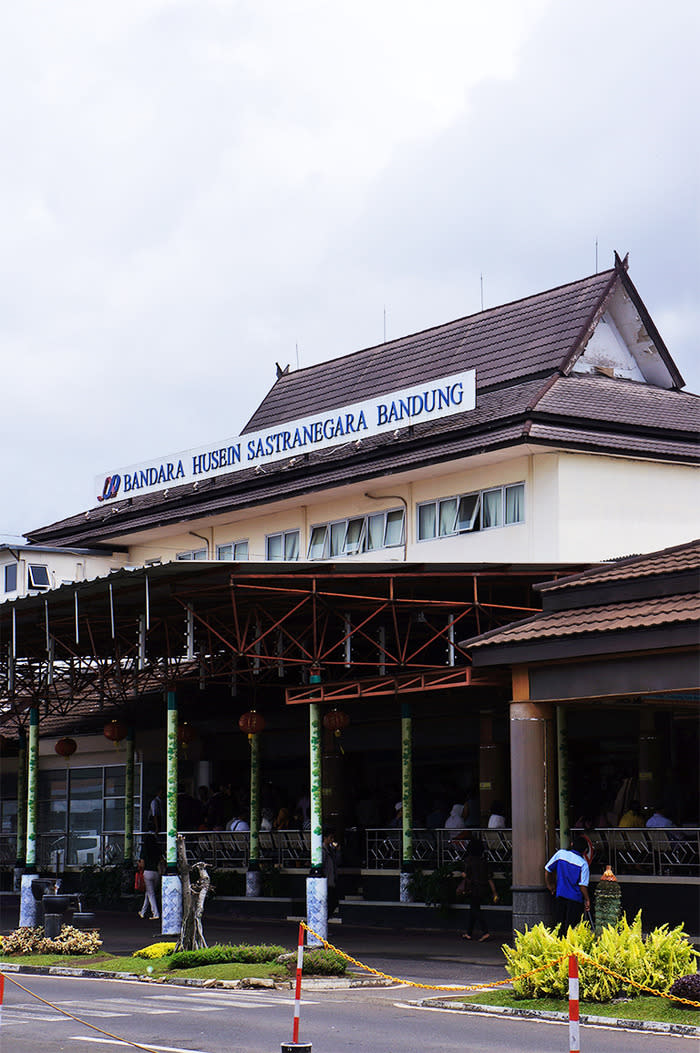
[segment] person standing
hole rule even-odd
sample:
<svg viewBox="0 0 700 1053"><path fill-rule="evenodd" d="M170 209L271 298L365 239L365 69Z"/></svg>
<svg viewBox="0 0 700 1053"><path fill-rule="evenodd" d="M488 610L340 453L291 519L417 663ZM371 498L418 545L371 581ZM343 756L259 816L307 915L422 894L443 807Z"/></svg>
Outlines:
<svg viewBox="0 0 700 1053"><path fill-rule="evenodd" d="M478 924L482 931L479 942L485 942L491 938L481 910L482 905L490 890L492 902L497 903L499 899L489 867L483 853L483 843L480 837L473 837L467 844L463 882L463 890L469 906L469 912L466 932L461 935L465 940L472 940L475 927Z"/></svg>
<svg viewBox="0 0 700 1053"><path fill-rule="evenodd" d="M152 820L154 825L153 829L155 833L159 833L163 831L165 827L165 812L164 801L165 789L161 786L151 801L149 809L149 829Z"/></svg>
<svg viewBox="0 0 700 1053"><path fill-rule="evenodd" d="M324 834L322 844L322 864L323 874L327 880L327 913L329 918L334 914L339 904L338 877L338 870L340 859L339 846L335 838L335 831L327 830Z"/></svg>
<svg viewBox="0 0 700 1053"><path fill-rule="evenodd" d="M145 885L145 894L143 904L138 915L145 920L146 912L150 906L152 920L160 920L156 895L160 877L159 866L162 856L159 842L155 830L155 826L151 817L148 823L148 829L143 840L139 868L143 870Z"/></svg>
<svg viewBox="0 0 700 1053"><path fill-rule="evenodd" d="M590 901L588 886L590 878L589 865L585 858L587 844L583 836L575 836L569 849L560 849L550 859L545 866L545 881L548 889L555 898L555 923L560 923L564 931L570 926L575 926L581 919L583 911L590 912Z"/></svg>

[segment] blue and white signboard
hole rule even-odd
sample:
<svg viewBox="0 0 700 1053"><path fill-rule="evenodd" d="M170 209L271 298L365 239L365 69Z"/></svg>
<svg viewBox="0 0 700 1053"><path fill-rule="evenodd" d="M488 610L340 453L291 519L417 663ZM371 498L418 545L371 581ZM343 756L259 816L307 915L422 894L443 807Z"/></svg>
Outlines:
<svg viewBox="0 0 700 1053"><path fill-rule="evenodd" d="M476 404L474 369L353 404L325 411L261 431L246 433L231 439L119 469L98 477L96 483L99 502L150 493L295 457L414 425L433 421L474 409Z"/></svg>

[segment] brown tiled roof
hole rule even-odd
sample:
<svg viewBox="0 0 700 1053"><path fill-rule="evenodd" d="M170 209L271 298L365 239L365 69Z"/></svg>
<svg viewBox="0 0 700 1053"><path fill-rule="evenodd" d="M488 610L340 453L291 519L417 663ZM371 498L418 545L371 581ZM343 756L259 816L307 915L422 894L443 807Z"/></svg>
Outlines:
<svg viewBox="0 0 700 1053"><path fill-rule="evenodd" d="M634 629L650 629L675 623L694 623L700 621L700 595L692 593L638 601L556 611L545 613L469 641L469 648L520 643L543 639L581 636L594 633L598 634Z"/></svg>
<svg viewBox="0 0 700 1053"><path fill-rule="evenodd" d="M673 574L685 571L697 571L700 575L700 539L670 547L653 553L630 556L616 561L607 566L594 568L581 573L537 586L539 591L549 593L577 587L608 582L620 582Z"/></svg>
<svg viewBox="0 0 700 1053"><path fill-rule="evenodd" d="M697 443L700 436L700 397L694 394L668 390L633 381L614 379L597 375L579 375L557 378L538 400L535 408L538 415L553 415L630 425L636 428L652 428L687 433Z"/></svg>
<svg viewBox="0 0 700 1053"><path fill-rule="evenodd" d="M617 271L609 270L579 281L414 334L281 376L248 422L244 430L259 430L310 414L351 403L475 367L479 390L562 368L617 278Z"/></svg>
<svg viewBox="0 0 700 1053"><path fill-rule="evenodd" d="M102 543L145 528L231 511L402 470L523 443L695 461L699 453L693 430L697 425L700 400L694 396L601 376L562 376L619 280L634 290L625 272L613 270L460 320L281 377L246 426L248 430L272 426L301 416L474 367L477 375L476 409L432 422L268 464L261 470L248 469L169 489L167 499L161 491L114 502L27 533L32 541L66 544ZM669 359L672 376L678 373Z"/></svg>

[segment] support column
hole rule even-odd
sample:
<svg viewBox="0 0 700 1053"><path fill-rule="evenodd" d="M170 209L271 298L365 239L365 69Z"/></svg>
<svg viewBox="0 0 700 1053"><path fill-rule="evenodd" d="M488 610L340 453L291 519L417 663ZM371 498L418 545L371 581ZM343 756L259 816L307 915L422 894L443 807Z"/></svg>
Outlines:
<svg viewBox="0 0 700 1053"><path fill-rule="evenodd" d="M506 808L507 800L507 777L504 745L495 742L493 729L494 715L492 711L486 710L480 713L479 772L479 804L482 824L486 825L493 803L500 800Z"/></svg>
<svg viewBox="0 0 700 1053"><path fill-rule="evenodd" d="M19 742L17 780L17 807L16 830L16 863L14 871L13 887L15 892L20 892L22 874L24 867L26 855L27 789L27 737L23 728L19 733Z"/></svg>
<svg viewBox="0 0 700 1053"><path fill-rule="evenodd" d="M639 744L639 798L642 808L652 810L658 802L657 797L658 788L656 780L656 775L658 768L658 743L654 710L643 704L639 716L640 723Z"/></svg>
<svg viewBox="0 0 700 1053"><path fill-rule="evenodd" d="M25 872L21 879L19 926L36 926L39 907L32 894L31 881L38 877L37 868L37 825L38 803L38 750L39 716L37 707L31 707L29 714L30 719L28 749L26 830Z"/></svg>
<svg viewBox="0 0 700 1053"><path fill-rule="evenodd" d="M250 779L249 856L246 877L246 896L257 897L261 895L261 877L259 867L259 833L260 813L259 790L260 779L259 772L259 733L253 733L248 735L250 747Z"/></svg>
<svg viewBox="0 0 700 1053"><path fill-rule="evenodd" d="M167 935L179 934L182 923L182 891L181 882L177 872L177 794L178 772L178 720L177 699L174 691L167 691L167 747L166 810L166 851L167 871L162 880L161 911L162 934Z"/></svg>
<svg viewBox="0 0 700 1053"><path fill-rule="evenodd" d="M400 901L405 903L412 902L413 898L410 890L410 881L413 871L413 830L412 797L412 722L410 702L401 702L401 761L402 783L402 851L400 881Z"/></svg>
<svg viewBox="0 0 700 1053"><path fill-rule="evenodd" d="M323 939L327 939L328 922L327 897L327 880L323 873L322 758L322 749L320 707L317 703L311 703L309 709L310 806L310 822L311 868L310 875L306 880L307 923ZM320 942L309 934L307 944L315 947Z"/></svg>
<svg viewBox="0 0 700 1053"><path fill-rule="evenodd" d="M515 932L543 920L549 923L551 916L551 897L544 883L544 866L554 849L556 751L554 737L553 705L514 700L510 707L511 765L513 852L513 926Z"/></svg>
<svg viewBox="0 0 700 1053"><path fill-rule="evenodd" d="M124 825L124 838L123 857L125 866L129 867L133 865L134 805L134 727L129 727L126 740L125 777L125 802Z"/></svg>
<svg viewBox="0 0 700 1053"><path fill-rule="evenodd" d="M560 704L556 706L557 748L558 764L557 768L558 776L559 843L560 848L565 848L569 846L570 837L568 755L567 718L566 708Z"/></svg>

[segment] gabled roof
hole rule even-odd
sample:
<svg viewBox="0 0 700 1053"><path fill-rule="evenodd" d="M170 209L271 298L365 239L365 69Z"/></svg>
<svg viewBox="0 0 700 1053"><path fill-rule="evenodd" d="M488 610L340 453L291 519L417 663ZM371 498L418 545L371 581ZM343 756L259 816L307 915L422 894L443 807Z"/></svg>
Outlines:
<svg viewBox="0 0 700 1053"><path fill-rule="evenodd" d="M676 638L681 645L698 647L700 618L700 540L693 541L652 553L629 557L535 586L543 595L545 609L542 613L480 635L461 643L472 650L476 664L522 662L538 654L543 644L559 640L578 640L583 649L585 641L616 634L634 634L639 641L652 631L667 628L684 629L685 636Z"/></svg>
<svg viewBox="0 0 700 1053"><path fill-rule="evenodd" d="M615 268L548 291L321 364L281 375L243 430L259 430L473 368L476 372L477 398L475 410L272 463L261 470L250 468L155 493L121 499L28 533L31 541L71 545L103 543L139 530L244 508L410 469L415 463L434 464L480 452L528 444L687 462L698 460L697 434L700 429L700 398L676 390L683 382L627 274L625 265L618 260ZM623 294L641 322L647 351L653 350L656 376L663 375L666 387L572 371L597 324L614 298Z"/></svg>

